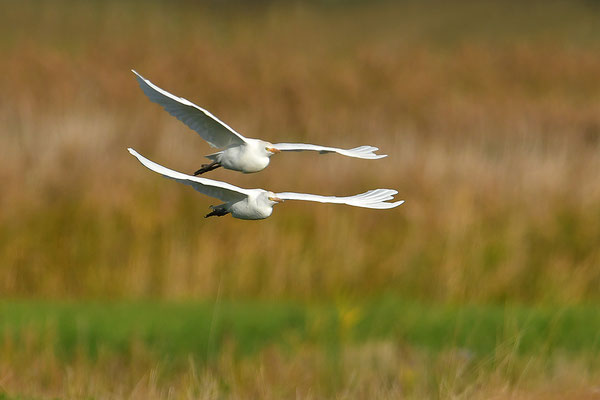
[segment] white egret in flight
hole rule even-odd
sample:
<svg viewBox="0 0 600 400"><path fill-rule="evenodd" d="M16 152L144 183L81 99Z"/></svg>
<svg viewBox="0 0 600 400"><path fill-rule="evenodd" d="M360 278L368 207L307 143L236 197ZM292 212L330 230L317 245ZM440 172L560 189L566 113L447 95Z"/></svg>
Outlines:
<svg viewBox="0 0 600 400"><path fill-rule="evenodd" d="M270 157L274 154L284 151L316 151L322 154L334 152L346 156L365 159L379 159L387 156L373 153L379 148L370 146L361 146L350 149L346 149L299 143L280 143L274 144L258 139L247 138L237 132L206 110L185 99L174 95L162 89L132 70L142 90L150 100L160 105L168 112L183 122L189 127L194 130L213 147L224 150L205 156L213 162L204 165L193 174L198 175L220 167L245 173L259 172L268 166Z"/></svg>
<svg viewBox="0 0 600 400"><path fill-rule="evenodd" d="M166 177L191 186L200 193L219 199L225 203L215 206L211 206L212 210L206 217L215 216L222 216L231 213L234 218L250 220L265 219L271 215L274 205L285 200L301 200L325 203L334 203L374 209L389 209L400 205L405 201L388 202L397 194L397 190L383 189L371 190L361 194L346 197L324 196L310 194L286 192L280 193L275 193L261 189L245 189L223 182L195 176L187 175L167 168L145 158L130 147L129 152L134 156L146 167Z"/></svg>

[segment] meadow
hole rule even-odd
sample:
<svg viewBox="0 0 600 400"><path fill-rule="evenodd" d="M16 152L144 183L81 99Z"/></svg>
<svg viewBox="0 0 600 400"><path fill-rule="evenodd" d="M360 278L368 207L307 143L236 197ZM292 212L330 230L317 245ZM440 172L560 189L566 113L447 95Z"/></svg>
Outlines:
<svg viewBox="0 0 600 400"><path fill-rule="evenodd" d="M2 2L0 22L0 182L0 398L409 398L570 397L592 398L597 395L600 285L600 34L597 28L600 10L594 2L384 2L260 2L251 6L238 2L59 1ZM213 150L192 131L143 96L130 71L132 67L167 90L203 106L246 136L278 141L300 141L345 147L373 144L390 157L375 162L297 153L273 157L270 168L250 176L216 169L209 176L244 187L336 195L352 194L379 187L395 188L406 204L387 212L289 201L276 207L272 218L258 222L203 218L213 200L143 169L125 150L131 146L152 160L184 172L194 172Z"/></svg>
<svg viewBox="0 0 600 400"><path fill-rule="evenodd" d="M104 398L413 398L565 397L593 398L600 375L600 314L594 306L549 307L459 306L427 304L386 296L365 302L305 305L291 302L240 301L168 303L155 301L135 302L79 302L6 301L0 304L0 328L4 333L0 366L3 386L29 395Z"/></svg>

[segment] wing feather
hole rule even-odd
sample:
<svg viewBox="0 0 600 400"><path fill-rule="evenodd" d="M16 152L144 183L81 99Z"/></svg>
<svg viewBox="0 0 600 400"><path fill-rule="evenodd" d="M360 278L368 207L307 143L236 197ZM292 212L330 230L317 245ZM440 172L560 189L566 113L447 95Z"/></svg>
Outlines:
<svg viewBox="0 0 600 400"><path fill-rule="evenodd" d="M380 150L376 147L370 146L361 146L350 149L343 149L312 144L296 143L279 143L272 146L281 151L316 151L322 154L334 152L346 156L365 159L377 159L386 157L388 155L381 155L375 154L375 151Z"/></svg>
<svg viewBox="0 0 600 400"><path fill-rule="evenodd" d="M183 98L174 95L162 89L143 77L134 70L132 70L142 90L150 100L162 106L165 110L195 131L213 147L220 148L225 148L232 145L239 145L246 141L245 137L238 133L230 127L208 111Z"/></svg>
<svg viewBox="0 0 600 400"><path fill-rule="evenodd" d="M166 177L187 185L191 186L200 193L219 199L225 202L239 201L248 196L249 190L240 188L236 186L223 182L184 174L167 168L156 163L144 157L131 148L127 150L140 161L144 166Z"/></svg>
<svg viewBox="0 0 600 400"><path fill-rule="evenodd" d="M358 207L377 209L387 209L396 207L404 203L404 200L390 203L388 200L393 200L394 196L398 193L396 190L386 189L376 189L357 195L344 197L328 196L289 192L277 193L275 196L283 200L300 200L326 203L345 204Z"/></svg>

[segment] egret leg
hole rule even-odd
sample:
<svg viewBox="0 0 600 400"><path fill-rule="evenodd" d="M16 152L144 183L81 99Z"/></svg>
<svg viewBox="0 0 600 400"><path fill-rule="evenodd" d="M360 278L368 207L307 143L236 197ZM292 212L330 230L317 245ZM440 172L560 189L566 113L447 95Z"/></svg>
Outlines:
<svg viewBox="0 0 600 400"><path fill-rule="evenodd" d="M213 216L218 216L218 217L226 215L230 212L228 211L223 208L218 208L216 209L215 209L205 216L205 218L207 218Z"/></svg>
<svg viewBox="0 0 600 400"><path fill-rule="evenodd" d="M198 169L195 173L194 171L194 176L195 176L211 171L220 167L221 167L221 164L217 161L213 161L212 163L208 164L203 164L200 169Z"/></svg>

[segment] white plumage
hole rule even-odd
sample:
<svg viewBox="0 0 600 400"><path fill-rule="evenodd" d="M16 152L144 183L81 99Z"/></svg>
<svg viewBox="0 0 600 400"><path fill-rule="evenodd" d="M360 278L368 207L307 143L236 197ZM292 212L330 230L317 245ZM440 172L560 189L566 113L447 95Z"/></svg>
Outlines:
<svg viewBox="0 0 600 400"><path fill-rule="evenodd" d="M261 171L269 165L269 159L273 154L284 151L316 151L322 154L334 152L346 156L365 159L379 159L387 156L374 154L379 148L371 146L361 146L351 149L347 149L299 143L282 143L274 144L258 139L247 138L237 132L208 111L183 98L174 95L162 89L132 70L141 88L150 100L160 105L168 112L183 122L189 127L194 130L213 147L224 150L205 156L213 162L202 166L195 174L196 175L221 167L246 173L251 173Z"/></svg>
<svg viewBox="0 0 600 400"><path fill-rule="evenodd" d="M210 179L187 175L167 168L145 158L130 147L129 152L133 155L146 167L166 177L191 186L199 192L218 199L225 203L210 207L214 210L206 216L221 216L230 213L236 218L249 220L264 219L271 215L274 205L285 200L301 200L325 203L347 204L352 206L376 209L389 209L400 205L405 201L388 202L397 194L397 190L383 189L372 190L358 195L344 197L326 196L291 192L275 193L261 189L245 189L223 182Z"/></svg>

